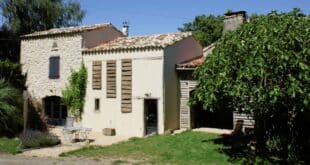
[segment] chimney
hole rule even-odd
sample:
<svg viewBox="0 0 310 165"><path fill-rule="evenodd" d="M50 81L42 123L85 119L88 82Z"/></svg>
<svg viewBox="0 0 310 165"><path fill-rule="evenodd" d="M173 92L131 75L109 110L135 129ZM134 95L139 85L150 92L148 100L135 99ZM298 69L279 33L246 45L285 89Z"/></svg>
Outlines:
<svg viewBox="0 0 310 165"><path fill-rule="evenodd" d="M129 22L128 21L124 21L123 24L122 33L126 36L128 36L129 32Z"/></svg>
<svg viewBox="0 0 310 165"><path fill-rule="evenodd" d="M239 27L241 27L239 26L247 21L247 16L245 11L239 11L237 12L232 12L226 13L224 17L224 21L223 34L228 31L235 30Z"/></svg>

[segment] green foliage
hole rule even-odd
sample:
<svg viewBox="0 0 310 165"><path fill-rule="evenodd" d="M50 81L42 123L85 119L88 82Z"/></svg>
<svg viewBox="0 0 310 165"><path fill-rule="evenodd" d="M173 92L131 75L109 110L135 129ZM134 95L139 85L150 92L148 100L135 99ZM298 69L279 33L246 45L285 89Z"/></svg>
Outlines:
<svg viewBox="0 0 310 165"><path fill-rule="evenodd" d="M223 22L223 16L218 16L208 15L210 16L202 15L198 15L200 16L196 16L193 22L185 23L179 30L183 32L188 31L192 31L194 36L196 40L198 40L203 47L207 46L215 42L222 36Z"/></svg>
<svg viewBox="0 0 310 165"><path fill-rule="evenodd" d="M24 89L25 79L25 75L24 77L21 73L21 65L19 64L13 63L7 60L3 61L0 61L0 79L4 79L14 87L18 89L22 90Z"/></svg>
<svg viewBox="0 0 310 165"><path fill-rule="evenodd" d="M20 91L10 86L4 79L0 79L0 133L4 133L15 134L21 126L22 124L22 113L21 109L22 105L22 96Z"/></svg>
<svg viewBox="0 0 310 165"><path fill-rule="evenodd" d="M21 143L20 139L16 138L12 138L2 137L0 139L0 153L6 153L15 154L19 152L19 146Z"/></svg>
<svg viewBox="0 0 310 165"><path fill-rule="evenodd" d="M84 100L86 92L87 74L87 70L84 64L82 62L81 67L78 71L73 71L69 79L69 84L62 92L62 100L66 106L67 105L69 108L69 113L74 117L77 119L80 119L83 108L83 107L85 100Z"/></svg>
<svg viewBox="0 0 310 165"><path fill-rule="evenodd" d="M262 138L258 140L264 147L267 141L274 141L270 145L285 148L283 157L287 156L288 160L292 160L290 156L296 154L305 149L306 138L310 139L308 135L300 134L310 127L298 121L309 121L310 116L306 115L310 110L309 104L310 100L310 46L310 18L302 13L297 9L295 9L288 13L281 13L273 12L267 15L256 16L252 16L249 23L243 25L238 30L226 33L217 44L212 54L210 54L204 64L195 71L195 77L199 79L199 84L196 89L191 103L201 101L206 109L213 110L221 101L225 100L236 110L246 113L250 113L254 114L257 128L262 130L256 130L256 134ZM275 136L282 140L275 141ZM297 139L304 139L298 142Z"/></svg>
<svg viewBox="0 0 310 165"><path fill-rule="evenodd" d="M27 131L20 135L21 142L21 148L25 149L26 148L35 148L53 146L61 143L60 142L60 141L56 135L51 134L47 132L43 132L31 130L27 130Z"/></svg>
<svg viewBox="0 0 310 165"><path fill-rule="evenodd" d="M3 29L0 32L0 60L5 60L7 59L13 62L19 63L18 62L20 61L19 57L20 51L20 42L19 35L6 30L6 29L1 28Z"/></svg>
<svg viewBox="0 0 310 165"><path fill-rule="evenodd" d="M67 0L33 0L29 1L25 0L1 0L0 5L2 7L3 15L5 19L5 25L11 30L17 33L22 34L30 33L47 29L66 26L75 26L82 22L85 12L81 8L79 3L75 1Z"/></svg>

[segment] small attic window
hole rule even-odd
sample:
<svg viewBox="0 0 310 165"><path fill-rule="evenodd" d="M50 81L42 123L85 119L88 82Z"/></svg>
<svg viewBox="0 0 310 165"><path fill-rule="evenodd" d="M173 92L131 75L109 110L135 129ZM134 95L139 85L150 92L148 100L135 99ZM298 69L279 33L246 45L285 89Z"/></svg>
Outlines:
<svg viewBox="0 0 310 165"><path fill-rule="evenodd" d="M53 42L52 46L52 50L58 50L58 47L57 42Z"/></svg>

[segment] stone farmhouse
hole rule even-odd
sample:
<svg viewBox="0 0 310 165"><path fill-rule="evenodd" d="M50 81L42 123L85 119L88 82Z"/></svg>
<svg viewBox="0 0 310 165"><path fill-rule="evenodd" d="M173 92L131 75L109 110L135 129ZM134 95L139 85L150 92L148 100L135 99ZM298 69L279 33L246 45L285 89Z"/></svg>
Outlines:
<svg viewBox="0 0 310 165"><path fill-rule="evenodd" d="M179 129L178 78L175 69L176 64L202 55L202 48L190 33L174 33L134 37L127 37L110 23L97 25L54 29L29 34L22 37L21 50L21 61L23 73L27 75L26 85L28 93L42 111L42 114L48 116L49 124L63 125L67 116L67 108L60 103L61 92L68 82L68 78L73 70L77 70L83 61L88 71L87 87L84 110L81 121L83 126L91 128L95 131L101 132L103 128L114 128L119 135L138 136L143 136L155 131L161 133L168 129Z"/></svg>
<svg viewBox="0 0 310 165"><path fill-rule="evenodd" d="M123 27L123 32L108 23L95 25L52 29L33 33L22 36L21 49L21 61L23 74L27 75L26 85L27 89L26 101L40 111L40 116L47 116L48 124L59 125L64 125L67 117L67 107L61 103L61 92L68 83L68 79L72 71L79 69L83 61L88 71L87 88L81 123L85 127L92 128L93 131L100 132L107 128L114 128L117 135L136 136L143 136L153 133L163 134L166 130L185 129L204 126L214 126L214 124L201 122L203 117L211 114L195 109L187 104L190 95L198 82L191 75L192 71L203 62L207 54L211 52L215 44L203 49L189 32L184 33L180 32L145 36L128 37L128 26ZM230 113L224 114L222 112L214 115L223 116L215 123L224 123L224 125L215 125L215 127L233 129L233 124L241 115ZM244 20L243 13L228 16L228 20ZM213 115L207 119L219 119Z"/></svg>

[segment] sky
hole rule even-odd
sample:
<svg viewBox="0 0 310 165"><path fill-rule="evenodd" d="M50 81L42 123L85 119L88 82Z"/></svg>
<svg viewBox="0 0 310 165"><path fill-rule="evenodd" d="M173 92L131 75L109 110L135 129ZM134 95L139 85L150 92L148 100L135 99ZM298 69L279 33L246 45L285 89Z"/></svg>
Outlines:
<svg viewBox="0 0 310 165"><path fill-rule="evenodd" d="M233 11L245 10L250 16L252 13L265 14L273 10L276 10L282 12L287 12L294 8L300 8L305 14L310 14L310 0L77 0L80 2L81 6L86 12L86 14L82 24L87 25L109 22L111 23L119 29L122 29L122 22L127 21L129 22L129 36L145 35L163 33L174 32L178 31L178 27L182 27L184 23L193 21L195 16L204 14L207 15L222 15L229 9Z"/></svg>

